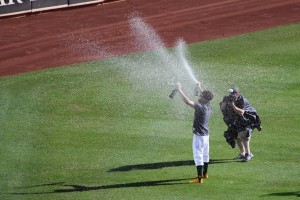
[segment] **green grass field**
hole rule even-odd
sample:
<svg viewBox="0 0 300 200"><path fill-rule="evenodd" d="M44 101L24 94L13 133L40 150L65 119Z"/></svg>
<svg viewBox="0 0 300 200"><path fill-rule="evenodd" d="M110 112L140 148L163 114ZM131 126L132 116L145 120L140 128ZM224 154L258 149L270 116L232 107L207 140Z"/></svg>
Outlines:
<svg viewBox="0 0 300 200"><path fill-rule="evenodd" d="M107 62L91 62L0 78L0 199L173 199L250 199L297 199L300 195L300 145L299 141L300 119L300 33L300 24L285 26L228 38L197 43L188 46L193 67L205 87L213 91L215 95L213 102L214 111L210 124L211 134L210 139L211 151L210 155L213 162L209 167L209 178L202 184L187 184L188 180L195 177L196 170L193 164L191 147L193 110L182 103L178 95L172 101L168 96L173 88L169 86L157 85L152 87L151 76L144 75L146 80L129 76L137 69L132 69L128 66L114 66ZM261 117L263 128L262 132L255 131L252 140L251 148L255 157L248 163L236 162L230 159L238 155L238 149L231 149L223 137L223 133L226 129L218 105L228 89L234 85L238 86L251 103L258 111ZM116 63L123 58L115 58L113 62ZM135 57L141 54L129 55ZM187 93L192 98L192 92Z"/></svg>

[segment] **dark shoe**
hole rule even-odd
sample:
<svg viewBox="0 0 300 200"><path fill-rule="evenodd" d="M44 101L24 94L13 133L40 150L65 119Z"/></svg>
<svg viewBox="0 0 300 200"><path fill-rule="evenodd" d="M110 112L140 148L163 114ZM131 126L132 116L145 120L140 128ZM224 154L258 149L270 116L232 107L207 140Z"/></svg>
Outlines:
<svg viewBox="0 0 300 200"><path fill-rule="evenodd" d="M202 176L202 178L208 179L208 173L204 173Z"/></svg>
<svg viewBox="0 0 300 200"><path fill-rule="evenodd" d="M238 160L245 159L245 155L241 154L237 157L233 159Z"/></svg>
<svg viewBox="0 0 300 200"><path fill-rule="evenodd" d="M195 179L190 181L188 182L190 183L203 183L203 180L198 178Z"/></svg>

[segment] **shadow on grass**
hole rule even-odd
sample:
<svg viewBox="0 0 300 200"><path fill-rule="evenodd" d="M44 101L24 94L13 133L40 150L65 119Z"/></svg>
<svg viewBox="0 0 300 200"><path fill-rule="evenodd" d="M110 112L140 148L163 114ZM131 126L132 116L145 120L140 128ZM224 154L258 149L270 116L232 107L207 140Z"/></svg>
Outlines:
<svg viewBox="0 0 300 200"><path fill-rule="evenodd" d="M191 179L193 178L186 178L184 179L172 179L164 180L150 181L138 182L119 184L106 185L98 186L88 186L72 184L67 184L62 182L58 183L54 183L38 185L26 187L22 188L24 189L28 188L41 187L46 187L50 186L57 185L61 187L67 187L69 188L60 189L56 189L52 191L44 192L20 192L10 193L8 194L15 195L38 195L49 194L62 193L79 192L83 192L99 190L111 189L122 188L126 188L145 187L149 187L160 186L171 185L190 184L186 181Z"/></svg>
<svg viewBox="0 0 300 200"><path fill-rule="evenodd" d="M26 189L30 189L40 187L47 188L55 186L61 187L65 187L67 188L51 190L47 192L21 192L7 193L5 194L18 195L32 195L51 194L60 193L81 192L85 192L90 191L110 189L123 188L148 187L160 186L169 185L173 185L188 184L187 180L193 179L194 178L177 179L173 179L150 181L136 182L130 183L118 184L95 186L88 186L73 184L68 184L64 182L59 182L22 187L18 188L23 190ZM177 161L165 162L142 164L132 165L128 165L115 168L108 170L108 172L122 172L134 170L145 170L158 169L167 167L190 166L188 165L194 166L194 160L186 160L184 161ZM240 162L239 160L227 159L211 159L209 164L216 164L236 162Z"/></svg>
<svg viewBox="0 0 300 200"><path fill-rule="evenodd" d="M260 196L262 197L273 196L288 197L294 196L296 197L300 197L300 193L299 191L297 192L286 192L272 193Z"/></svg>
<svg viewBox="0 0 300 200"><path fill-rule="evenodd" d="M44 184L36 185L21 187L17 187L20 189L34 188L39 187L53 186L56 185L62 185L66 182L58 182L54 183Z"/></svg>
<svg viewBox="0 0 300 200"><path fill-rule="evenodd" d="M146 170L159 169L168 167L172 167L185 166L194 165L194 161L192 160L187 160L183 161L175 161L165 162L151 163L141 164L131 165L127 165L116 168L109 169L108 172L122 172L136 170ZM209 163L210 164L231 163L229 162L240 162L239 160L229 159L211 159Z"/></svg>

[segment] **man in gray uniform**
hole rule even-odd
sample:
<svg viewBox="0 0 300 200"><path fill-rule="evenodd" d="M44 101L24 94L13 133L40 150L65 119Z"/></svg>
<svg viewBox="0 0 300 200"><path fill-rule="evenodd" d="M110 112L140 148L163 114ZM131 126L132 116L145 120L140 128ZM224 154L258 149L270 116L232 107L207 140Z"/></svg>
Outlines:
<svg viewBox="0 0 300 200"><path fill-rule="evenodd" d="M203 183L203 178L208 178L208 174L209 152L209 130L208 123L211 115L212 109L210 102L213 98L213 93L207 90L203 91L201 87L200 82L196 82L196 87L199 88L201 93L197 102L192 101L186 96L182 90L181 84L177 84L176 88L180 95L183 101L188 105L192 107L195 111L194 115L193 130L194 135L193 136L193 145L192 143L194 161L197 169L197 178L189 182L194 183Z"/></svg>

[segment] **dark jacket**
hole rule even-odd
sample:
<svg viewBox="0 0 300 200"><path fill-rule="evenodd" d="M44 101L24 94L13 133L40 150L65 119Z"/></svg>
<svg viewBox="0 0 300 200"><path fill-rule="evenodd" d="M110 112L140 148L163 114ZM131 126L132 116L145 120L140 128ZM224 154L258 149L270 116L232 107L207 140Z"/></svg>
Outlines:
<svg viewBox="0 0 300 200"><path fill-rule="evenodd" d="M249 102L246 98L241 95L240 95L238 99L235 101L235 105L239 108L245 110L244 116L240 116L236 114L232 108L228 105L226 105L226 108L222 111L223 115L223 119L227 126L231 128L233 132L238 132L243 131L250 128L250 129L254 129L255 128L260 129L261 123L259 116L256 110L253 106L251 106ZM226 102L227 97L226 95L223 99L224 102Z"/></svg>

